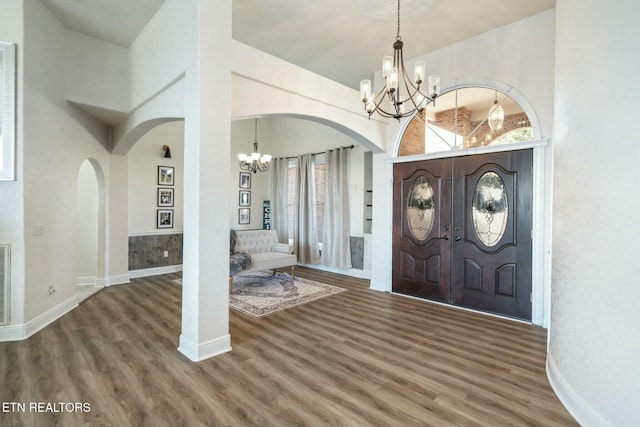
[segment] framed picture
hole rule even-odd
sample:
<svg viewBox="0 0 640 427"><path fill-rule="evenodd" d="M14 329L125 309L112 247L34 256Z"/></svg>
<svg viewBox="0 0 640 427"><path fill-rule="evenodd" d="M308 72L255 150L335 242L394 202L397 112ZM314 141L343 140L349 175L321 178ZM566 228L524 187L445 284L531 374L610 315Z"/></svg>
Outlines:
<svg viewBox="0 0 640 427"><path fill-rule="evenodd" d="M174 207L174 188L158 188L157 193L157 207Z"/></svg>
<svg viewBox="0 0 640 427"><path fill-rule="evenodd" d="M247 190L240 190L239 193L239 206L251 206L251 191Z"/></svg>
<svg viewBox="0 0 640 427"><path fill-rule="evenodd" d="M157 228L173 228L174 209L157 209Z"/></svg>
<svg viewBox="0 0 640 427"><path fill-rule="evenodd" d="M251 187L251 174L246 172L240 172L240 174L239 187L245 189L250 189Z"/></svg>
<svg viewBox="0 0 640 427"><path fill-rule="evenodd" d="M241 224L250 224L250 208L239 208L238 219L238 223Z"/></svg>
<svg viewBox="0 0 640 427"><path fill-rule="evenodd" d="M158 185L163 185L174 186L174 167L158 166Z"/></svg>

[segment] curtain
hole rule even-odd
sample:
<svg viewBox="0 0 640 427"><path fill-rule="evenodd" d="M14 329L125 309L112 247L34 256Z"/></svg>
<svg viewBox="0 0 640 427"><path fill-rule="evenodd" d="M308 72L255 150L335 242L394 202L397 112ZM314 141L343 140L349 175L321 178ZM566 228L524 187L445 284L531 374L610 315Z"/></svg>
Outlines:
<svg viewBox="0 0 640 427"><path fill-rule="evenodd" d="M288 177L288 160L285 158L274 158L271 163L271 180L270 184L271 204L271 219L272 227L277 233L279 242L284 243L288 243Z"/></svg>
<svg viewBox="0 0 640 427"><path fill-rule="evenodd" d="M344 269L351 268L350 227L348 168L350 149L340 148L333 150L328 150L325 154L325 193L323 247L321 260L323 265Z"/></svg>
<svg viewBox="0 0 640 427"><path fill-rule="evenodd" d="M305 154L297 157L296 183L297 187L295 202L294 243L294 250L300 263L309 264L316 264L320 263L320 257L318 241L314 173L313 158L311 154Z"/></svg>

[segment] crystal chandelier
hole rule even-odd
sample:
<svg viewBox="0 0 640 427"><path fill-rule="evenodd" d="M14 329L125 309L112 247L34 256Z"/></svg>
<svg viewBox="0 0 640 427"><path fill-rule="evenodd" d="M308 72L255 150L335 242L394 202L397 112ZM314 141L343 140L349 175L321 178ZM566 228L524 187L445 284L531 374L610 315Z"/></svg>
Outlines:
<svg viewBox="0 0 640 427"><path fill-rule="evenodd" d="M440 91L440 78L436 75L429 75L425 90L421 90L420 86L425 81L426 66L424 61L417 61L414 65L413 81L410 79L405 68L403 57L403 44L400 34L400 0L397 1L397 36L393 45L394 55L384 57L382 63L382 74L385 80L385 85L375 97L372 94L371 81L366 79L360 82L360 94L365 110L370 117L375 111L383 117L399 119L412 115L415 111L422 112L429 102L434 102ZM385 98L388 102L384 102Z"/></svg>
<svg viewBox="0 0 640 427"><path fill-rule="evenodd" d="M495 93L495 99L489 111L487 120L490 127L492 131L501 130L503 126L504 120L504 110L502 106L498 103L497 94L497 90Z"/></svg>
<svg viewBox="0 0 640 427"><path fill-rule="evenodd" d="M239 153L238 158L240 162L240 169L254 173L259 171L264 172L268 170L272 156L268 154L261 154L258 152L257 129L257 119L255 119L254 128L254 151L250 154Z"/></svg>

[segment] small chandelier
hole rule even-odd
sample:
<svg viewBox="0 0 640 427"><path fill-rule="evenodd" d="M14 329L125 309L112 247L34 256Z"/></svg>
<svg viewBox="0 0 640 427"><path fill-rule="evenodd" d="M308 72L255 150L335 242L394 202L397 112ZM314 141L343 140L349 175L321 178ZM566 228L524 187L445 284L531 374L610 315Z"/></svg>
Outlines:
<svg viewBox="0 0 640 427"><path fill-rule="evenodd" d="M373 113L377 112L383 117L399 119L412 115L415 111L422 112L429 102L434 102L440 91L440 78L436 75L429 75L426 91L420 89L420 85L424 82L426 71L425 61L417 61L414 65L413 81L409 78L403 60L403 44L400 34L400 0L397 1L397 36L393 45L394 55L384 57L382 63L382 74L385 80L385 87L373 98L371 81L366 79L360 82L360 94L364 107L370 118ZM388 99L388 105L383 105L383 99ZM406 91L406 95L402 94L403 90Z"/></svg>
<svg viewBox="0 0 640 427"><path fill-rule="evenodd" d="M490 128L493 131L501 130L503 126L504 120L504 110L502 106L498 104L497 95L497 90L495 94L495 99L489 111L487 120Z"/></svg>
<svg viewBox="0 0 640 427"><path fill-rule="evenodd" d="M257 119L255 119L254 128L254 151L250 154L239 153L238 158L240 162L240 169L254 173L259 171L264 172L268 170L272 156L268 154L261 154L258 152L257 131Z"/></svg>

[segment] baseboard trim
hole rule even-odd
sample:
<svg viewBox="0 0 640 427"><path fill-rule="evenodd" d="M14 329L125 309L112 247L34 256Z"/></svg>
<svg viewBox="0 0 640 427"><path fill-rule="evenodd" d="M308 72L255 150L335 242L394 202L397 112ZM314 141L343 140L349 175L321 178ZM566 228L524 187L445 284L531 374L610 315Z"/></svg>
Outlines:
<svg viewBox="0 0 640 427"><path fill-rule="evenodd" d="M83 276L79 277L76 277L76 285L79 286L93 286L97 283L97 279L96 276Z"/></svg>
<svg viewBox="0 0 640 427"><path fill-rule="evenodd" d="M384 292L390 292L389 286L388 283L378 280L371 279L370 282L370 289L373 290Z"/></svg>
<svg viewBox="0 0 640 427"><path fill-rule="evenodd" d="M26 339L43 329L78 306L76 295L62 302L24 324L11 325L0 327L0 342L9 341L17 341Z"/></svg>
<svg viewBox="0 0 640 427"><path fill-rule="evenodd" d="M178 350L192 361L197 362L231 351L231 341L229 333L218 338L199 344L190 340L182 334L180 336Z"/></svg>
<svg viewBox="0 0 640 427"><path fill-rule="evenodd" d="M300 263L296 265L318 270L340 274L348 276L366 279L370 279L371 274L371 270L355 269L357 268L343 269L326 266L322 264L304 264Z"/></svg>
<svg viewBox="0 0 640 427"><path fill-rule="evenodd" d="M12 325L0 326L0 342L19 341L25 339L25 324L20 324L18 325Z"/></svg>
<svg viewBox="0 0 640 427"><path fill-rule="evenodd" d="M179 272L183 270L183 266L182 264L176 265L160 267L144 269L134 270L129 271L128 277L132 279L135 278L146 277L151 276L171 273L175 272Z"/></svg>
<svg viewBox="0 0 640 427"><path fill-rule="evenodd" d="M595 426L608 427L612 425L601 417L572 387L565 379L559 370L558 370L552 357L549 355L546 361L546 372L551 386L558 398L567 410L581 426Z"/></svg>
<svg viewBox="0 0 640 427"><path fill-rule="evenodd" d="M115 285L125 284L130 283L130 278L128 273L124 274L106 277L106 278L96 280L96 285L100 287L107 287Z"/></svg>

